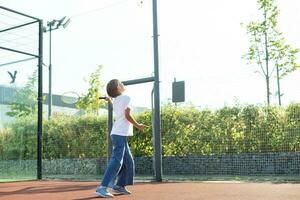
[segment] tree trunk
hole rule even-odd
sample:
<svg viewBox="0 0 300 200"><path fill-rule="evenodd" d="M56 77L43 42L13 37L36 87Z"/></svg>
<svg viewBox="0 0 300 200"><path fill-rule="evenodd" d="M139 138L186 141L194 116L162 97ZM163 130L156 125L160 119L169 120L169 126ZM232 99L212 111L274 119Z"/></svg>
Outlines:
<svg viewBox="0 0 300 200"><path fill-rule="evenodd" d="M281 105L281 96L280 83L279 68L277 64L276 63L276 68L277 78L276 76L277 82L277 89L278 101L280 107Z"/></svg>
<svg viewBox="0 0 300 200"><path fill-rule="evenodd" d="M264 24L265 28L264 32L265 40L265 58L266 74L266 79L267 95L267 104L270 105L270 85L269 68L269 58L268 47L268 43L267 26L267 17L266 8L264 11Z"/></svg>

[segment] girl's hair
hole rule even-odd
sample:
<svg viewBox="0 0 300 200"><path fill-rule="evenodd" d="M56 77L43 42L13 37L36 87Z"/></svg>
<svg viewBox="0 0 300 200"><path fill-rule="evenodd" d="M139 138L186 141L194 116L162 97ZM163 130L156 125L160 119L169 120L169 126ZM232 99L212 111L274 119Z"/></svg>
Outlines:
<svg viewBox="0 0 300 200"><path fill-rule="evenodd" d="M120 83L121 82L117 79L113 79L109 81L106 87L107 93L110 97L114 98L120 95L120 93L118 91L118 87Z"/></svg>

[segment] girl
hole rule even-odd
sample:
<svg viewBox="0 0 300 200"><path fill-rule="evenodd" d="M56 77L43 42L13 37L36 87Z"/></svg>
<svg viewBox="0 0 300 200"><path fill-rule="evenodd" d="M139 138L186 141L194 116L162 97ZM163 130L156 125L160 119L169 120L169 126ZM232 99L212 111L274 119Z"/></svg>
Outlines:
<svg viewBox="0 0 300 200"><path fill-rule="evenodd" d="M107 191L108 187L112 188L113 192L120 194L130 194L130 190L127 190L125 186L129 185L133 185L134 167L134 163L128 144L127 137L133 135L132 125L139 129L139 130L143 130L146 126L137 122L131 115L131 101L130 97L122 94L125 90L124 86L118 79L112 79L107 85L107 94L110 96L105 99L109 102L107 103L112 103L115 116L116 119L113 125L112 130L110 134L113 148L112 153L108 166L106 170L101 184L96 190L96 194L104 198L110 198L114 195ZM114 98L114 101L112 102L111 98Z"/></svg>

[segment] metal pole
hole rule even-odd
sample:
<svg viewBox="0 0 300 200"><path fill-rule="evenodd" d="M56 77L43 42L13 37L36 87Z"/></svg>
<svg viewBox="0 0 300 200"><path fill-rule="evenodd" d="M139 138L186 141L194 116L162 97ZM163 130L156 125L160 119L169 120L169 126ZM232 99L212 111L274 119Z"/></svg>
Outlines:
<svg viewBox="0 0 300 200"><path fill-rule="evenodd" d="M108 103L108 133L107 138L108 136L107 140L108 138L108 160L110 159L112 151L112 147L110 135L112 129L113 123L113 108L111 103Z"/></svg>
<svg viewBox="0 0 300 200"><path fill-rule="evenodd" d="M155 81L155 78L153 77L148 77L146 78L135 79L133 80L123 81L121 82L125 85L133 85L143 83L151 82Z"/></svg>
<svg viewBox="0 0 300 200"><path fill-rule="evenodd" d="M155 120L154 122L155 117L154 114L155 116L154 105L154 83L153 86L151 93L151 117L152 133L152 144L154 149L155 147L155 129L154 131L155 124L154 126ZM155 155L153 155L153 162L152 166L154 170L154 177L156 176L155 173L156 175L155 170Z"/></svg>
<svg viewBox="0 0 300 200"><path fill-rule="evenodd" d="M68 24L69 24L70 20L69 18L65 23L63 23L66 18L67 17L64 17L60 20L53 20L49 22L47 22L47 27L48 25L49 29L48 31L45 27L44 33L45 32L49 31L49 86L48 103L48 119L50 119L52 114L52 30L56 30L57 29L62 25L65 29ZM53 28L53 27L56 23L56 27Z"/></svg>
<svg viewBox="0 0 300 200"><path fill-rule="evenodd" d="M159 76L159 64L158 43L158 36L157 15L157 0L153 0L152 2L153 10L153 35L154 57L154 73L155 77L154 88L154 120L155 142L155 175L156 181L161 182L162 180L162 160L161 147L160 116L160 97Z"/></svg>
<svg viewBox="0 0 300 200"><path fill-rule="evenodd" d="M37 179L42 179L42 134L43 112L42 108L43 104L43 21L39 19L39 49L38 68L38 103L38 111L37 138Z"/></svg>
<svg viewBox="0 0 300 200"><path fill-rule="evenodd" d="M52 25L51 23L53 22L50 22L49 31L49 85L48 102L48 119L50 119L52 114L52 44L51 46L52 42L52 33L51 35L52 29Z"/></svg>

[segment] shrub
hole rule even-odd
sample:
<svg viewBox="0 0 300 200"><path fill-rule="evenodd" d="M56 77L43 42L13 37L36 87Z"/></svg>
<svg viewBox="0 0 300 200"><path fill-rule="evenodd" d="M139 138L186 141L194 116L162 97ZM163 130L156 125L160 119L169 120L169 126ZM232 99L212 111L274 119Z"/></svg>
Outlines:
<svg viewBox="0 0 300 200"><path fill-rule="evenodd" d="M285 108L268 106L269 107L252 105L229 107L227 106L215 111L207 109L199 110L192 107L175 107L169 104L162 106L161 119L162 151L164 156L205 155L235 153L280 152L291 152L300 151L300 104L294 103ZM56 115L49 121L45 120L43 126L43 158L47 159L68 158L90 158L107 157L107 117L85 116L78 117L74 116ZM35 116L17 119L6 128L0 130L0 151L1 155L0 159L31 159L36 158L37 143L36 130L37 121ZM133 155L137 157L144 156L153 156L152 112L147 110L135 116L138 121L149 126L142 132L134 128L134 137L130 137L129 141Z"/></svg>

